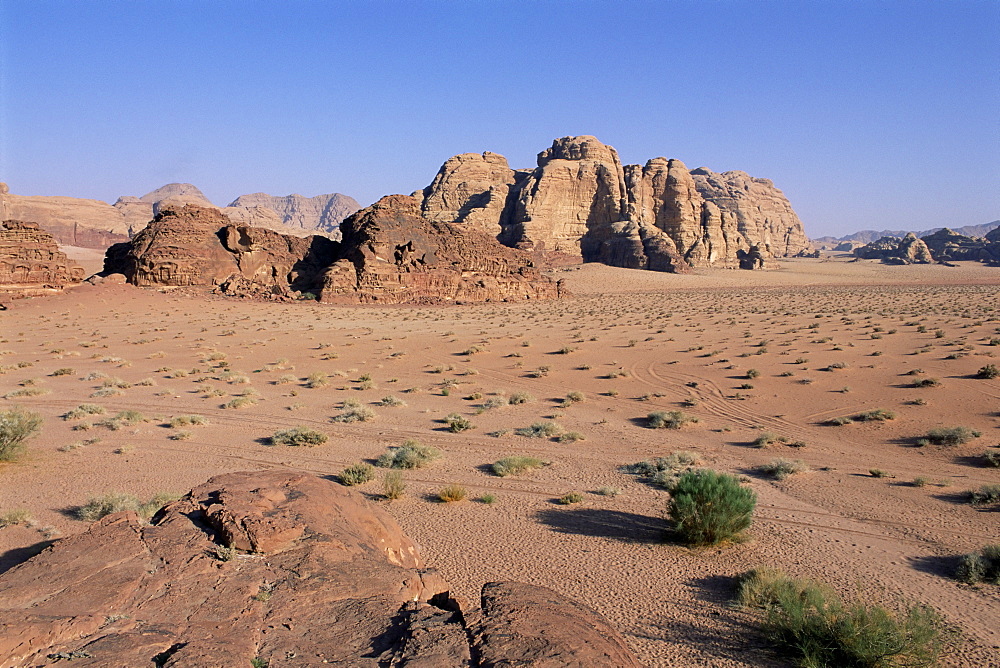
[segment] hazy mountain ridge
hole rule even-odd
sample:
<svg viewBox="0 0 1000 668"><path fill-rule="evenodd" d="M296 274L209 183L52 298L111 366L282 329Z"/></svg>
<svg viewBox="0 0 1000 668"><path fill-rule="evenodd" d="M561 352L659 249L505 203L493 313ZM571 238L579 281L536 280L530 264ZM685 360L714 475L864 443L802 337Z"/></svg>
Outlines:
<svg viewBox="0 0 1000 668"><path fill-rule="evenodd" d="M880 231L864 230L840 237L824 236L811 239L816 244L834 244L848 242L856 242L862 244L868 244L885 237L903 238L911 232L916 236L920 238L931 235L946 227L936 227L924 231L906 230L884 230ZM961 235L971 237L983 237L992 230L1000 226L1000 219L988 223L947 228Z"/></svg>

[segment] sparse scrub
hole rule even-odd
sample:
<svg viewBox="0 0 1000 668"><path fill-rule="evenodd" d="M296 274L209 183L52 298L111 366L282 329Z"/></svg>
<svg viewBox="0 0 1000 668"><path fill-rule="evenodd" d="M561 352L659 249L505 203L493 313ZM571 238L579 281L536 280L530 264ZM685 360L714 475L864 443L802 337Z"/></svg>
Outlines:
<svg viewBox="0 0 1000 668"><path fill-rule="evenodd" d="M558 499L557 502L563 505L568 505L583 502L583 495L579 492L574 491L565 494Z"/></svg>
<svg viewBox="0 0 1000 668"><path fill-rule="evenodd" d="M982 453L984 464L989 467L1000 468L1000 450L987 450Z"/></svg>
<svg viewBox="0 0 1000 668"><path fill-rule="evenodd" d="M935 378L922 378L915 381L911 384L911 387L916 388L921 388L936 387L941 384L939 380Z"/></svg>
<svg viewBox="0 0 1000 668"><path fill-rule="evenodd" d="M367 422L374 420L377 414L371 409L367 407L359 407L350 407L331 419L332 421L340 423Z"/></svg>
<svg viewBox="0 0 1000 668"><path fill-rule="evenodd" d="M1000 503L1000 484L989 484L981 486L978 490L970 490L967 494L970 503L976 506Z"/></svg>
<svg viewBox="0 0 1000 668"><path fill-rule="evenodd" d="M341 483L346 486L354 486L366 483L373 479L375 475L374 467L366 463L356 463L346 468L339 474L338 478Z"/></svg>
<svg viewBox="0 0 1000 668"><path fill-rule="evenodd" d="M697 453L686 451L677 451L665 457L658 457L654 459L627 465L622 467L623 472L644 476L652 483L671 491L682 474L701 466L702 460Z"/></svg>
<svg viewBox="0 0 1000 668"><path fill-rule="evenodd" d="M762 448L781 443L786 443L789 439L786 437L769 432L762 432L752 443L752 447Z"/></svg>
<svg viewBox="0 0 1000 668"><path fill-rule="evenodd" d="M100 415L106 412L104 407L96 404L81 404L76 408L69 411L63 417L64 420L76 420L81 419L89 415Z"/></svg>
<svg viewBox="0 0 1000 668"><path fill-rule="evenodd" d="M191 414L189 415L181 415L173 417L168 423L171 428L178 428L184 426L203 426L208 424L208 419L200 415Z"/></svg>
<svg viewBox="0 0 1000 668"><path fill-rule="evenodd" d="M467 418L457 413L453 413L446 416L445 421L450 432L457 433L468 430L474 429L475 425Z"/></svg>
<svg viewBox="0 0 1000 668"><path fill-rule="evenodd" d="M976 552L970 553L963 556L956 572L957 579L970 584L985 583L1000 585L1000 544L993 544L985 546Z"/></svg>
<svg viewBox="0 0 1000 668"><path fill-rule="evenodd" d="M809 470L808 466L801 460L790 460L782 458L777 458L766 464L761 465L757 467L758 471L771 476L777 480L783 480L794 474L805 472Z"/></svg>
<svg viewBox="0 0 1000 668"><path fill-rule="evenodd" d="M681 411L655 411L647 414L647 426L652 429L680 429L688 424L693 424L699 422L699 418L687 414Z"/></svg>
<svg viewBox="0 0 1000 668"><path fill-rule="evenodd" d="M978 431L962 426L955 427L946 427L931 429L922 440L930 444L945 446L955 446L964 444L982 435Z"/></svg>
<svg viewBox="0 0 1000 668"><path fill-rule="evenodd" d="M499 477L518 475L529 472L535 469L547 465L543 460L528 456L509 456L495 462L492 466L492 472Z"/></svg>
<svg viewBox="0 0 1000 668"><path fill-rule="evenodd" d="M440 501L447 503L455 502L463 500L467 497L468 493L467 489L463 486L456 484L452 484L443 488L438 492L437 496Z"/></svg>
<svg viewBox="0 0 1000 668"><path fill-rule="evenodd" d="M315 389L323 387L329 384L329 376L325 373L315 372L308 375L304 383L305 388Z"/></svg>
<svg viewBox="0 0 1000 668"><path fill-rule="evenodd" d="M520 392L515 392L509 395L507 402L511 405L517 405L529 403L535 400L533 396L526 392L518 391Z"/></svg>
<svg viewBox="0 0 1000 668"><path fill-rule="evenodd" d="M528 427L515 429L514 434L532 438L554 438L563 434L563 428L555 422L537 422Z"/></svg>
<svg viewBox="0 0 1000 668"><path fill-rule="evenodd" d="M594 491L595 494L612 498L617 497L620 493L620 489L616 487L610 486L602 486Z"/></svg>
<svg viewBox="0 0 1000 668"><path fill-rule="evenodd" d="M93 522L115 512L134 511L144 519L148 519L165 504L177 499L180 495L164 492L160 492L144 503L136 496L116 491L108 493L98 497L93 497L84 505L76 509L75 517L81 521Z"/></svg>
<svg viewBox="0 0 1000 668"><path fill-rule="evenodd" d="M388 407L401 407L406 406L406 402L400 398L390 395L382 398L378 403L379 406Z"/></svg>
<svg viewBox="0 0 1000 668"><path fill-rule="evenodd" d="M402 446L391 448L380 456L375 465L383 468L404 469L410 469L421 468L441 457L441 451L434 447L425 445L415 440L406 440Z"/></svg>
<svg viewBox="0 0 1000 668"><path fill-rule="evenodd" d="M811 667L910 668L936 665L941 649L941 621L936 612L927 607L912 605L902 614L896 615L881 606L866 606L860 603L845 604L830 587L815 581L791 578L773 569L756 569L742 576L736 599L744 606L762 609L764 617L762 626L768 641L796 659L798 665Z"/></svg>
<svg viewBox="0 0 1000 668"><path fill-rule="evenodd" d="M324 444L328 439L327 435L319 431L304 427L298 426L290 429L275 432L269 439L271 445L302 446L315 446Z"/></svg>
<svg viewBox="0 0 1000 668"><path fill-rule="evenodd" d="M383 478L383 495L390 500L396 500L403 497L406 489L406 485L401 471L387 471Z"/></svg>
<svg viewBox="0 0 1000 668"><path fill-rule="evenodd" d="M989 364L980 368L977 372L976 377L982 379L995 379L1000 377L1000 369L994 364Z"/></svg>
<svg viewBox="0 0 1000 668"><path fill-rule="evenodd" d="M558 437L558 442L563 443L571 443L579 441L585 440L585 437L582 433L574 431L570 431L563 434Z"/></svg>
<svg viewBox="0 0 1000 668"><path fill-rule="evenodd" d="M693 545L713 545L735 538L751 525L757 496L752 490L741 485L737 477L707 469L684 471L673 487L668 509L675 530L686 543Z"/></svg>
<svg viewBox="0 0 1000 668"><path fill-rule="evenodd" d="M50 375L55 377L60 376L73 375L77 372L72 368L63 367L65 368L59 368L53 371Z"/></svg>
<svg viewBox="0 0 1000 668"><path fill-rule="evenodd" d="M222 405L222 408L227 409L242 409L258 404L257 400L251 396L240 396L232 399L228 402Z"/></svg>
<svg viewBox="0 0 1000 668"><path fill-rule="evenodd" d="M5 528L10 526L14 526L22 524L30 524L33 520L29 510L25 509L16 509L0 514L0 528Z"/></svg>
<svg viewBox="0 0 1000 668"><path fill-rule="evenodd" d="M889 410L879 408L857 414L852 419L865 422L870 421L881 421L894 420L896 417L895 413Z"/></svg>

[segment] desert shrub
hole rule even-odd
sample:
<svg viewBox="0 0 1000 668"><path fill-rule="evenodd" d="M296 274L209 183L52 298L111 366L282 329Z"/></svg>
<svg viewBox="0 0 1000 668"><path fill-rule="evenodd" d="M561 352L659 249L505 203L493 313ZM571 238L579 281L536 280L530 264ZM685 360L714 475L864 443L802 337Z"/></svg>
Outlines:
<svg viewBox="0 0 1000 668"><path fill-rule="evenodd" d="M967 493L969 501L972 505L984 505L1000 503L1000 484L988 484L982 486L977 490L972 490Z"/></svg>
<svg viewBox="0 0 1000 668"><path fill-rule="evenodd" d="M478 500L482 503L489 505L496 501L496 496L491 493L487 493L480 496Z"/></svg>
<svg viewBox="0 0 1000 668"><path fill-rule="evenodd" d="M935 387L940 385L940 381L935 378L922 378L915 381L911 384L912 387L917 388Z"/></svg>
<svg viewBox="0 0 1000 668"><path fill-rule="evenodd" d="M375 412L370 408L358 406L348 408L336 416L332 417L332 421L340 423L367 422L374 420L376 416Z"/></svg>
<svg viewBox="0 0 1000 668"><path fill-rule="evenodd" d="M746 373L746 379L753 379L758 378L761 374L760 370L754 369L749 369Z"/></svg>
<svg viewBox="0 0 1000 668"><path fill-rule="evenodd" d="M249 396L240 396L232 399L221 407L227 409L241 409L258 404L257 401L254 397Z"/></svg>
<svg viewBox="0 0 1000 668"><path fill-rule="evenodd" d="M453 413L446 416L445 421L450 432L457 433L468 430L474 429L475 425L467 418L457 413Z"/></svg>
<svg viewBox="0 0 1000 668"><path fill-rule="evenodd" d="M81 521L93 522L115 512L134 511L147 520L165 504L178 498L178 495L165 492L160 492L154 495L149 501L143 502L136 496L116 491L107 493L101 496L90 498L87 503L75 510L75 517Z"/></svg>
<svg viewBox="0 0 1000 668"><path fill-rule="evenodd" d="M269 439L271 445L304 446L313 446L320 445L326 442L328 438L326 434L316 430L299 426L275 432Z"/></svg>
<svg viewBox="0 0 1000 668"><path fill-rule="evenodd" d="M810 470L802 460L790 460L782 458L777 458L766 464L758 466L756 469L765 474L770 475L777 480L783 480L792 475Z"/></svg>
<svg viewBox="0 0 1000 668"><path fill-rule="evenodd" d="M443 488L438 492L437 496L440 501L447 503L460 501L466 498L468 494L467 489L463 486L456 484L452 484Z"/></svg>
<svg viewBox="0 0 1000 668"><path fill-rule="evenodd" d="M294 383L299 379L295 375L291 374L283 374L273 381L275 385L282 385Z"/></svg>
<svg viewBox="0 0 1000 668"><path fill-rule="evenodd" d="M983 582L994 584L1000 584L1000 544L986 545L978 551L963 556L956 571L956 576L959 580L972 584Z"/></svg>
<svg viewBox="0 0 1000 668"><path fill-rule="evenodd" d="M49 375L54 376L74 375L77 372L72 368L59 368L55 370Z"/></svg>
<svg viewBox="0 0 1000 668"><path fill-rule="evenodd" d="M326 386L329 382L329 376L325 373L319 372L315 372L308 375L304 383L305 388L315 389Z"/></svg>
<svg viewBox="0 0 1000 668"><path fill-rule="evenodd" d="M780 443L785 443L788 441L787 437L780 436L770 432L762 432L752 443L753 447L761 448Z"/></svg>
<svg viewBox="0 0 1000 668"><path fill-rule="evenodd" d="M386 498L390 500L396 500L402 498L405 492L406 486L401 471L387 471L383 478L383 493Z"/></svg>
<svg viewBox="0 0 1000 668"><path fill-rule="evenodd" d="M693 545L713 545L736 537L751 525L756 501L756 494L750 489L742 486L736 477L709 469L684 471L672 488L668 509L669 515L674 524L674 529L686 543Z"/></svg>
<svg viewBox="0 0 1000 668"><path fill-rule="evenodd" d="M977 372L976 377L982 379L995 379L1000 377L1000 368L993 364L989 364L980 368Z"/></svg>
<svg viewBox="0 0 1000 668"><path fill-rule="evenodd" d="M583 502L583 495L579 492L574 491L565 494L558 499L558 503L565 505L568 505Z"/></svg>
<svg viewBox="0 0 1000 668"><path fill-rule="evenodd" d="M646 477L649 482L661 486L670 491L682 474L701 465L702 461L697 453L686 451L677 451L665 457L658 457L654 459L623 466L622 470L627 473L637 474Z"/></svg>
<svg viewBox="0 0 1000 668"><path fill-rule="evenodd" d="M502 407L508 405L509 402L507 398L502 396L493 396L486 399L480 406L480 411L490 410Z"/></svg>
<svg viewBox="0 0 1000 668"><path fill-rule="evenodd" d="M520 391L519 392L515 392L509 395L507 402L511 405L518 405L532 402L536 399L529 393Z"/></svg>
<svg viewBox="0 0 1000 668"><path fill-rule="evenodd" d="M889 410L879 408L857 414L853 419L860 421L881 421L894 420L896 416L895 413Z"/></svg>
<svg viewBox="0 0 1000 668"><path fill-rule="evenodd" d="M948 427L936 428L929 431L924 438L928 443L937 445L948 446L955 446L970 442L973 438L977 438L981 435L978 431L962 426Z"/></svg>
<svg viewBox="0 0 1000 668"><path fill-rule="evenodd" d="M0 514L0 528L4 528L21 524L27 524L32 523L33 519L30 513L27 509L16 509Z"/></svg>
<svg viewBox="0 0 1000 668"><path fill-rule="evenodd" d="M745 606L763 610L763 632L776 647L795 658L799 665L811 667L877 668L935 666L941 650L941 618L929 607L910 605L904 614L896 615L881 606L866 606L860 603L845 604L830 587L815 581L791 578L773 569L756 569L742 576L736 599Z"/></svg>
<svg viewBox="0 0 1000 668"><path fill-rule="evenodd" d="M984 462L987 466L996 467L1000 468L1000 450L987 450L982 453L982 455Z"/></svg>
<svg viewBox="0 0 1000 668"><path fill-rule="evenodd" d="M852 423L853 419L851 417L843 416L827 419L824 423L831 426L841 426Z"/></svg>
<svg viewBox="0 0 1000 668"><path fill-rule="evenodd" d="M570 431L563 434L558 437L558 442L563 443L571 443L579 441L585 440L585 437L582 433L574 431Z"/></svg>
<svg viewBox="0 0 1000 668"><path fill-rule="evenodd" d="M499 477L503 477L525 473L545 465L543 460L528 456L509 456L495 462L492 466L492 472Z"/></svg>
<svg viewBox="0 0 1000 668"><path fill-rule="evenodd" d="M339 474L338 479L344 486L353 486L362 484L368 482L374 478L374 467L366 463L356 463L346 468Z"/></svg>
<svg viewBox="0 0 1000 668"><path fill-rule="evenodd" d="M379 406L388 407L399 407L406 406L406 402L400 398L390 395L389 396L383 397L378 403Z"/></svg>
<svg viewBox="0 0 1000 668"><path fill-rule="evenodd" d="M64 420L74 420L81 419L89 415L96 415L103 414L106 412L104 407L96 404L81 404L76 408L69 411L63 417Z"/></svg>
<svg viewBox="0 0 1000 668"><path fill-rule="evenodd" d="M192 414L190 415L183 415L172 417L168 424L172 428L177 428L183 426L203 426L208 424L208 420L204 416Z"/></svg>
<svg viewBox="0 0 1000 668"><path fill-rule="evenodd" d="M515 429L514 433L518 435L533 438L552 438L560 436L563 432L563 428L555 422L537 422L528 427Z"/></svg>
<svg viewBox="0 0 1000 668"><path fill-rule="evenodd" d="M576 403L585 401L585 396L582 392L578 391L570 391L566 396L566 402L571 403Z"/></svg>
<svg viewBox="0 0 1000 668"><path fill-rule="evenodd" d="M407 469L422 468L442 456L440 450L431 446L424 445L415 440L408 440L401 446L391 448L377 459L376 466L384 468Z"/></svg>
<svg viewBox="0 0 1000 668"><path fill-rule="evenodd" d="M699 418L687 414L681 411L655 411L647 414L647 427L654 429L668 428L671 429L679 429L688 424L699 422Z"/></svg>

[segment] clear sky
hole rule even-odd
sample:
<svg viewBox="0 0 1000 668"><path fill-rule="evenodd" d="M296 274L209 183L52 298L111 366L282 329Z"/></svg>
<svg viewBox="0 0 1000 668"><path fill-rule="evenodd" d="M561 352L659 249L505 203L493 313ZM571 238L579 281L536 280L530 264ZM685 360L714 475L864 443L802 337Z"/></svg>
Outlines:
<svg viewBox="0 0 1000 668"><path fill-rule="evenodd" d="M366 205L384 194L411 192L428 184L443 161L453 154L489 150L506 155L513 168L534 166L535 155L559 136L591 134L616 147L627 164L662 155L719 171L738 169L774 180L790 199L812 237L868 229L915 229L985 223L1000 216L1000 1L758 0L639 1L635 0L272 1L176 0L0 0L0 177L16 194L84 196L113 202L120 194L141 195L168 182L194 182L219 206L244 193L347 193Z"/></svg>

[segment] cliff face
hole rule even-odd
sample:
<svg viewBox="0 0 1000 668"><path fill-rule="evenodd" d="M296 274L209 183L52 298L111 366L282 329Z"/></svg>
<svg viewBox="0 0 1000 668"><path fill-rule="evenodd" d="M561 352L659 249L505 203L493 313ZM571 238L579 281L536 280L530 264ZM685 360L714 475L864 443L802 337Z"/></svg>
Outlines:
<svg viewBox="0 0 1000 668"><path fill-rule="evenodd" d="M112 244L127 240L130 232L129 220L121 210L102 201L58 196L24 196L11 194L6 184L0 183L0 220L19 220L35 222L39 227L52 235L57 243L94 248L105 248Z"/></svg>
<svg viewBox="0 0 1000 668"><path fill-rule="evenodd" d="M68 258L60 250L53 236L41 229L36 223L11 220L0 221L0 291L20 295L25 295L62 289L69 285L78 283L84 278L84 269Z"/></svg>
<svg viewBox="0 0 1000 668"><path fill-rule="evenodd" d="M326 271L320 296L322 301L344 303L402 303L456 301L512 301L558 297L563 295L560 284L542 276L527 253L503 246L489 233L457 224L435 222L422 217L419 199L402 195L391 195L349 217L342 225L342 249L338 260Z"/></svg>
<svg viewBox="0 0 1000 668"><path fill-rule="evenodd" d="M238 196L224 211L232 217L242 215L237 212L230 214L230 210L241 210L257 208L274 212L278 220L287 227L308 232L319 232L339 238L339 226L344 219L361 208L360 204L351 197L339 193L325 194L309 198L296 194L280 197L259 193Z"/></svg>
<svg viewBox="0 0 1000 668"><path fill-rule="evenodd" d="M532 170L512 171L503 157L492 153L462 155L449 159L423 193L421 213L428 220L474 225L495 235L504 245L619 266L667 271L683 271L692 266L741 267L740 252L749 253L754 246L761 259L795 255L813 250L800 222L784 195L769 180L753 178L742 172L715 173L703 168L691 172L681 161L655 158L642 165L622 165L616 151L590 136L557 138L551 147L538 155L538 166Z"/></svg>

